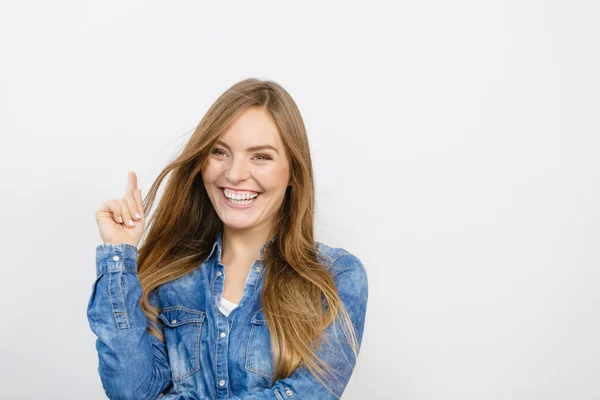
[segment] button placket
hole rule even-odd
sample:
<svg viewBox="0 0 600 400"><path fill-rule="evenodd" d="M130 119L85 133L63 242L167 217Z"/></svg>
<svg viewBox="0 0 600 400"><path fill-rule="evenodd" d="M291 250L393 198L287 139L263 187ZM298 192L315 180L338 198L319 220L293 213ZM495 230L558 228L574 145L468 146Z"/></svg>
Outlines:
<svg viewBox="0 0 600 400"><path fill-rule="evenodd" d="M226 379L220 379L228 376L228 361L227 357L229 344L226 338L228 334L228 321L226 316L225 316L218 310L219 306L219 302L222 297L223 289L223 281L225 278L224 266L219 261L216 265L216 283L213 287L214 303L217 309L217 326L218 338L222 338L224 340L217 340L217 354L218 352L217 363L215 370L217 379L217 389L224 397L228 390Z"/></svg>

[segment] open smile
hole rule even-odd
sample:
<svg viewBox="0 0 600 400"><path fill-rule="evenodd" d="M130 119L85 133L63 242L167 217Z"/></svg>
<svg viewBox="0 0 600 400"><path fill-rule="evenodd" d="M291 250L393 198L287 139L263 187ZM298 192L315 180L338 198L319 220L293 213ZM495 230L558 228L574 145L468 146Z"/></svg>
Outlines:
<svg viewBox="0 0 600 400"><path fill-rule="evenodd" d="M229 207L237 209L245 209L249 208L255 204L258 200L261 197L262 193L255 192L258 194L254 198L244 199L234 199L228 198L225 194L225 189L220 188L220 191L225 202Z"/></svg>

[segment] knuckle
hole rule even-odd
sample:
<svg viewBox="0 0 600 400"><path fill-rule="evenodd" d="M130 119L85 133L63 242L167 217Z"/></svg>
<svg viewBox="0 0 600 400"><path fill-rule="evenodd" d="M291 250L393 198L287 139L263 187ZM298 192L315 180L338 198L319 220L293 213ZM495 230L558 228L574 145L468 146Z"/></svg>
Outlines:
<svg viewBox="0 0 600 400"><path fill-rule="evenodd" d="M128 207L128 205L126 201L122 199L120 199L119 202L120 206L123 210L124 212L127 211Z"/></svg>
<svg viewBox="0 0 600 400"><path fill-rule="evenodd" d="M133 206L135 206L136 205L135 200L132 196L127 196L126 199L127 197L128 204L129 204Z"/></svg>

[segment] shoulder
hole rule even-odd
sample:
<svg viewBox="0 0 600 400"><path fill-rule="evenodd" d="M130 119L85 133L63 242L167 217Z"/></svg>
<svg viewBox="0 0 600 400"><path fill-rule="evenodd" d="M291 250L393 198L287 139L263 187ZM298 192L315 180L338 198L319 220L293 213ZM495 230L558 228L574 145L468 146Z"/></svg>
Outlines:
<svg viewBox="0 0 600 400"><path fill-rule="evenodd" d="M355 327L357 327L359 332L359 341L362 337L362 332L369 294L368 279L367 272L363 263L358 257L347 250L343 248L337 248L331 247L317 241L317 255L322 258L321 263L329 270L333 277L339 297L353 322Z"/></svg>
<svg viewBox="0 0 600 400"><path fill-rule="evenodd" d="M339 247L332 247L317 241L316 244L317 254L321 263L323 264L325 268L329 269L333 275L336 282L343 277L345 281L351 280L359 286L366 285L368 280L366 268L360 259L355 255L346 249Z"/></svg>

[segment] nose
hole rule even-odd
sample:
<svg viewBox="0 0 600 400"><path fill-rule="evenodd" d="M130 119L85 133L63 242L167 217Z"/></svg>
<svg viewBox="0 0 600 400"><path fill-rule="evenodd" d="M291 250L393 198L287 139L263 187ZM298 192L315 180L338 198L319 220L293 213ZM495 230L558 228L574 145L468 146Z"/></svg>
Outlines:
<svg viewBox="0 0 600 400"><path fill-rule="evenodd" d="M250 176L250 172L248 167L244 159L240 158L236 160L234 158L229 165L225 173L226 177L230 182L234 183L240 181L247 180Z"/></svg>

